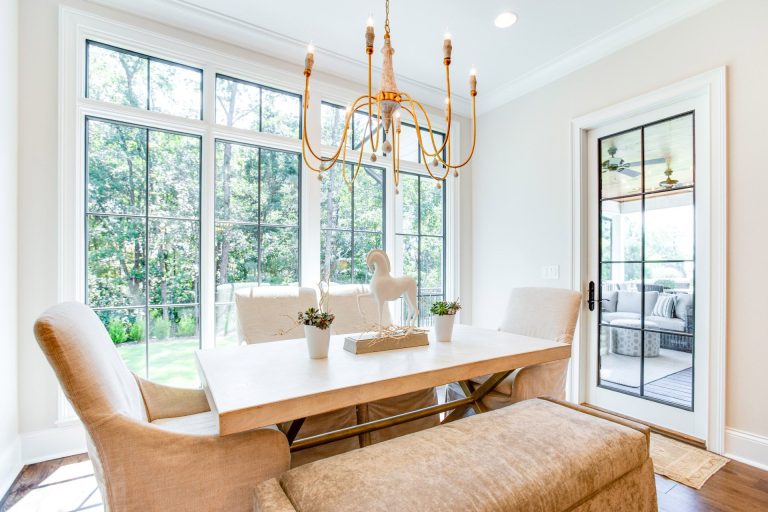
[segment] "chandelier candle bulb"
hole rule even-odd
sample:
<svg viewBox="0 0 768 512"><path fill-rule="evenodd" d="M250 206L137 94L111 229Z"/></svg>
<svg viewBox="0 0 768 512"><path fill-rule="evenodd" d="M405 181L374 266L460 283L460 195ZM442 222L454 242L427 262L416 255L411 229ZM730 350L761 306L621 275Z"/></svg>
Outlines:
<svg viewBox="0 0 768 512"><path fill-rule="evenodd" d="M444 63L449 66L451 59L452 47L451 34L447 32L444 37L443 47L444 57Z"/></svg>
<svg viewBox="0 0 768 512"><path fill-rule="evenodd" d="M477 70L473 67L470 71L469 76L469 80L470 90L472 91L476 91L477 83Z"/></svg>
<svg viewBox="0 0 768 512"><path fill-rule="evenodd" d="M314 50L315 52L314 46L310 43L307 48L307 52L305 60L305 73L311 72L314 62Z"/></svg>
<svg viewBox="0 0 768 512"><path fill-rule="evenodd" d="M374 25L372 17L369 17L367 23L365 35L366 43L366 52L372 55L373 51L375 34L374 36Z"/></svg>

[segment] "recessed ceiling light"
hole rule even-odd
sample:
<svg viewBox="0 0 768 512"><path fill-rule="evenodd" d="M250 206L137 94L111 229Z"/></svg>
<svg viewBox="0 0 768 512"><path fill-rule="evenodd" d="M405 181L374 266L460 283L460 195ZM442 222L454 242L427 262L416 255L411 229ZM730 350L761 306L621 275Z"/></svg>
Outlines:
<svg viewBox="0 0 768 512"><path fill-rule="evenodd" d="M496 17L494 22L496 27L501 28L507 28L513 25L517 20L517 15L510 11L506 11L501 13Z"/></svg>

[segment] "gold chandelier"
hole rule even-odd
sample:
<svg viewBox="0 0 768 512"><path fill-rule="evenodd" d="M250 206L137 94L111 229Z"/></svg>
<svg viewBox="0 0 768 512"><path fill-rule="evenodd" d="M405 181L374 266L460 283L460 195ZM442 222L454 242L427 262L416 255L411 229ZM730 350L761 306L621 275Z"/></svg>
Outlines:
<svg viewBox="0 0 768 512"><path fill-rule="evenodd" d="M469 80L472 109L472 145L469 155L462 163L454 164L451 160L451 136L452 118L450 72L452 46L450 34L446 34L443 44L443 61L446 77L445 117L447 128L441 144L436 143L430 119L424 107L408 93L399 90L396 84L392 60L394 50L391 45L389 14L389 0L386 0L386 12L382 73L378 91L372 95L372 56L374 49L374 33L373 20L369 18L365 34L366 52L368 60L368 93L360 96L347 108L340 144L331 157L325 157L314 151L307 135L307 113L309 106L309 82L314 62L314 47L310 44L307 50L304 73L305 79L302 148L304 163L322 179L323 172L330 171L340 159L344 182L351 187L361 168L367 144L370 162L376 162L379 149L383 157L391 154L395 188L397 194L399 186L401 118L404 112L412 118L422 162L427 172L436 182L439 189L450 172L458 177L458 170L470 161L475 150L476 134L476 110L475 106L477 74L473 68L470 72ZM347 138L353 114L360 110L367 111L367 122L363 131L365 135L359 149L357 163L351 176L347 176L346 165ZM321 163L316 168L307 158L308 153ZM425 123L429 136L426 142L422 137L422 128ZM384 136L380 142L380 133L383 128Z"/></svg>

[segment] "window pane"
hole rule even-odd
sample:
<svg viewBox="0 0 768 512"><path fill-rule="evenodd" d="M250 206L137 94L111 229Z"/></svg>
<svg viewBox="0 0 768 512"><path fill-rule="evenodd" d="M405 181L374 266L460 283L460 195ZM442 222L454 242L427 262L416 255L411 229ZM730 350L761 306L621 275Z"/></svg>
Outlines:
<svg viewBox="0 0 768 512"><path fill-rule="evenodd" d="M426 178L420 179L421 195L421 234L439 235L443 235L443 207L444 187L438 189L432 179Z"/></svg>
<svg viewBox="0 0 768 512"><path fill-rule="evenodd" d="M601 197L606 198L623 196L642 192L642 180L641 129L600 140L601 154Z"/></svg>
<svg viewBox="0 0 768 512"><path fill-rule="evenodd" d="M638 395L640 394L641 363L642 357L630 355L640 350L643 332L638 329L623 328L616 326L600 326L600 356L599 385Z"/></svg>
<svg viewBox="0 0 768 512"><path fill-rule="evenodd" d="M419 236L414 236L397 235L396 238L396 251L401 257L401 272L403 276L409 276L418 281L418 256Z"/></svg>
<svg viewBox="0 0 768 512"><path fill-rule="evenodd" d="M201 141L199 137L183 135L174 133L150 130L149 137L150 215L195 218L199 216L200 190L200 157Z"/></svg>
<svg viewBox="0 0 768 512"><path fill-rule="evenodd" d="M645 155L646 191L664 190L677 187L693 185L694 167L694 154L693 113L685 116L680 117L649 126L645 130ZM672 171L668 178L664 171L668 169Z"/></svg>
<svg viewBox="0 0 768 512"><path fill-rule="evenodd" d="M150 60L150 110L163 113L194 119L202 119L202 71L169 63Z"/></svg>
<svg viewBox="0 0 768 512"><path fill-rule="evenodd" d="M217 220L231 220L255 222L258 220L259 188L259 152L258 148L226 142L216 142L216 168L215 185L216 191L215 208Z"/></svg>
<svg viewBox="0 0 768 512"><path fill-rule="evenodd" d="M87 206L89 212L126 214L145 214L146 170L146 146L147 130L124 125L92 120L87 120L88 165L87 190L88 199Z"/></svg>
<svg viewBox="0 0 768 512"><path fill-rule="evenodd" d="M380 249L384 250L381 233L364 233L356 232L354 240L354 271L353 282L360 283L368 283L372 275L367 267L366 261L368 253L374 249Z"/></svg>
<svg viewBox="0 0 768 512"><path fill-rule="evenodd" d="M298 228L284 228L266 227L262 229L261 254L261 284L282 285L298 285L299 249Z"/></svg>
<svg viewBox="0 0 768 512"><path fill-rule="evenodd" d="M405 124L401 124L401 132L399 141L400 145L400 159L408 161L419 161L419 156L420 152L415 128Z"/></svg>
<svg viewBox="0 0 768 512"><path fill-rule="evenodd" d="M341 163L325 174L321 186L321 217L320 222L322 228L340 228L351 229L352 225L352 194L348 186L344 181L342 176ZM347 165L347 175L349 180L349 173L352 171L351 166Z"/></svg>
<svg viewBox="0 0 768 512"><path fill-rule="evenodd" d="M87 97L91 99L146 109L148 88L147 84L148 76L148 58L88 43Z"/></svg>
<svg viewBox="0 0 768 512"><path fill-rule="evenodd" d="M620 310L617 307L618 295L611 293L621 291L639 292L642 285L642 265L639 263L601 263L601 298L609 300L610 302L603 303L603 312L613 312L622 311L626 313L635 313L639 319L640 311L640 305L639 298L632 296L623 296L624 299L632 299L632 301L625 301ZM601 320L605 323L608 323L617 316L603 315Z"/></svg>
<svg viewBox="0 0 768 512"><path fill-rule="evenodd" d="M442 238L434 237L421 237L421 274L419 295L443 294L443 242Z"/></svg>
<svg viewBox="0 0 768 512"><path fill-rule="evenodd" d="M645 279L647 289L655 289L663 293L682 293L693 294L694 288L694 263L690 261L688 262L648 263L645 264Z"/></svg>
<svg viewBox="0 0 768 512"><path fill-rule="evenodd" d="M321 235L321 267L322 277L330 276L330 280L335 283L352 283L352 261L351 232L345 231L322 230Z"/></svg>
<svg viewBox="0 0 768 512"><path fill-rule="evenodd" d="M116 345L118 352L130 370L140 376L146 376L146 322L144 308L136 308L132 309L122 309L94 310L106 328L112 341Z"/></svg>
<svg viewBox="0 0 768 512"><path fill-rule="evenodd" d="M341 141L343 135L345 119L345 109L332 105L326 103L322 103L321 108L321 144L338 147ZM351 147L351 133L352 127L350 127L347 140L348 147Z"/></svg>
<svg viewBox="0 0 768 512"><path fill-rule="evenodd" d="M265 132L288 137L299 138L300 100L298 96L263 88L262 91L262 131Z"/></svg>
<svg viewBox="0 0 768 512"><path fill-rule="evenodd" d="M216 338L215 343L216 347L233 346L238 345L237 321L236 306L234 303L229 303L225 304L217 304L215 307L216 312L215 325L215 334Z"/></svg>
<svg viewBox="0 0 768 512"><path fill-rule="evenodd" d="M354 183L354 194L355 230L378 231L383 231L384 191L383 187L384 173L383 169L364 166L361 169ZM355 166L350 166L350 172L353 172Z"/></svg>
<svg viewBox="0 0 768 512"><path fill-rule="evenodd" d="M650 195L646 196L645 211L645 248L647 260L678 260L693 259L694 249L694 216L693 193L691 189L680 191Z"/></svg>
<svg viewBox="0 0 768 512"><path fill-rule="evenodd" d="M640 195L620 200L605 200L601 202L601 214L602 218L610 221L610 231L603 231L601 235L603 242L603 247L610 250L602 252L601 257L603 261L638 261L642 259L642 200Z"/></svg>
<svg viewBox="0 0 768 512"><path fill-rule="evenodd" d="M229 283L250 283L254 286L258 286L258 227L251 225L217 224L215 245L216 257L216 283L218 291L222 285Z"/></svg>
<svg viewBox="0 0 768 512"><path fill-rule="evenodd" d="M178 308L150 308L150 342L147 348L148 352L149 366L148 379L166 385L191 388L200 386L194 352L200 347L197 306Z"/></svg>
<svg viewBox="0 0 768 512"><path fill-rule="evenodd" d="M297 225L299 212L299 154L263 149L261 149L261 190L260 194L261 210L261 221L265 223L283 225Z"/></svg>
<svg viewBox="0 0 768 512"><path fill-rule="evenodd" d="M93 307L143 305L145 301L145 228L143 218L98 216L88 215L88 222L87 290L88 304Z"/></svg>
<svg viewBox="0 0 768 512"><path fill-rule="evenodd" d="M399 193L395 196L397 216L396 217L396 232L404 234L418 234L419 212L419 180L418 176L400 173Z"/></svg>
<svg viewBox="0 0 768 512"><path fill-rule="evenodd" d="M150 249L149 266L150 304L177 304L198 302L197 294L199 277L198 271L199 225L197 221L180 221L160 219L149 219L149 245Z"/></svg>
<svg viewBox="0 0 768 512"><path fill-rule="evenodd" d="M257 85L217 76L216 83L217 100L216 105L216 124L256 131L260 130L260 102L261 89Z"/></svg>

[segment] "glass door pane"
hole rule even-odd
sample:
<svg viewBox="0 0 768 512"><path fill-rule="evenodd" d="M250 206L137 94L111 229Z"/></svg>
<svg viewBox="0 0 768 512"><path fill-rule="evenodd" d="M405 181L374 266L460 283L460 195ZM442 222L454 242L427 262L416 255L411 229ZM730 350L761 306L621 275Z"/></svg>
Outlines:
<svg viewBox="0 0 768 512"><path fill-rule="evenodd" d="M694 179L693 113L688 113L600 139L600 294L602 299L599 320L599 386L687 409L693 409L694 303Z"/></svg>

